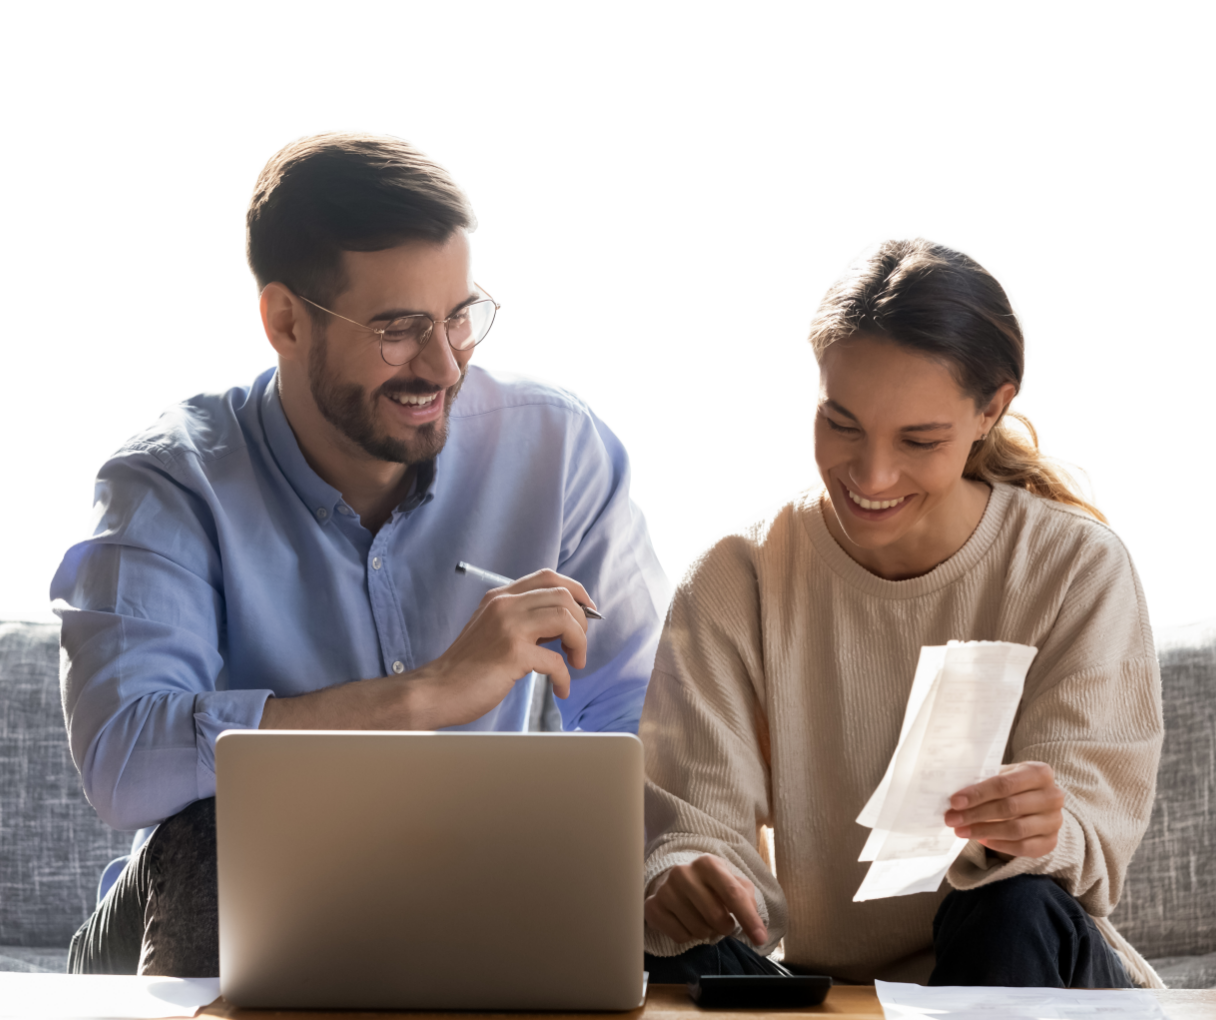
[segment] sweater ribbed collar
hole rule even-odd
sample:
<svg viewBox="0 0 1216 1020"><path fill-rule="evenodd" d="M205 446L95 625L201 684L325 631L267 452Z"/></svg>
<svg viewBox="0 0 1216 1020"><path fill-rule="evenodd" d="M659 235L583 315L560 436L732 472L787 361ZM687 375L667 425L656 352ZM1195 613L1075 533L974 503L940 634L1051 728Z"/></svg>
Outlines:
<svg viewBox="0 0 1216 1020"><path fill-rule="evenodd" d="M924 575L904 580L892 581L875 575L851 558L832 536L825 522L822 504L824 495L822 491L807 494L800 502L799 512L813 545L827 566L840 578L864 594L886 599L905 599L919 597L938 590L960 579L976 566L989 550L1004 524L1015 495L1014 487L998 482L993 487L981 520L969 538L957 552Z"/></svg>

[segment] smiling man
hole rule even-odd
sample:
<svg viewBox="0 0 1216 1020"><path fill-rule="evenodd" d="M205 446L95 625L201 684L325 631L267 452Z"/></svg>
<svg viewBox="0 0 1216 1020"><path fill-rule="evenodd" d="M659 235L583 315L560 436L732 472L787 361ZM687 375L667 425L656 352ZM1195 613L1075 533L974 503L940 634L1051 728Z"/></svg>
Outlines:
<svg viewBox="0 0 1216 1020"><path fill-rule="evenodd" d="M527 730L541 714L557 725L536 674L551 677L563 729L635 732L668 592L640 514L629 498L629 461L619 441L580 400L563 390L480 371L470 361L494 324L499 305L472 274L469 235L475 223L466 198L445 171L403 141L369 136L325 135L294 142L275 156L260 176L248 214L248 257L261 292L260 317L279 364L248 386L189 399L125 445L99 472L94 536L68 551L51 587L63 627L63 696L72 751L90 801L109 825L129 830L155 826L72 944L72 971L200 976L218 974L214 821L214 744L221 731L234 728ZM454 571L460 559L521 580L494 592ZM583 607L598 607L604 618L589 626Z"/></svg>

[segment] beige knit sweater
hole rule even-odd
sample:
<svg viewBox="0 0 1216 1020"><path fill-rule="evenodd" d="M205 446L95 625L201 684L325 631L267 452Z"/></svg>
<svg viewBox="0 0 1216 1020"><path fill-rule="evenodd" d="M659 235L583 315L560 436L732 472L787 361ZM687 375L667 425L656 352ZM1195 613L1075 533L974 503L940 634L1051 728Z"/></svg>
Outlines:
<svg viewBox="0 0 1216 1020"><path fill-rule="evenodd" d="M647 886L665 870L713 852L754 883L773 949L784 936L786 960L818 972L868 984L876 978L924 981L933 966L931 920L946 891L855 903L851 900L869 865L857 861L869 831L853 821L882 777L897 740L920 647L958 639L1011 641L1037 647L1005 759L1047 761L1067 796L1057 849L1043 858L986 861L983 847L972 841L948 874L949 885L963 890L1021 873L1048 874L1080 900L1140 984L1162 987L1155 973L1105 919L1119 900L1126 867L1149 821L1162 733L1159 672L1141 586L1125 547L1109 528L1080 513L1009 486L997 485L977 529L959 552L924 576L897 582L881 579L852 560L827 532L819 495L806 495L748 531L722 539L689 570L670 608L641 722L647 765ZM646 950L668 956L686 949L648 927ZM774 828L777 883L764 858L759 827Z"/></svg>

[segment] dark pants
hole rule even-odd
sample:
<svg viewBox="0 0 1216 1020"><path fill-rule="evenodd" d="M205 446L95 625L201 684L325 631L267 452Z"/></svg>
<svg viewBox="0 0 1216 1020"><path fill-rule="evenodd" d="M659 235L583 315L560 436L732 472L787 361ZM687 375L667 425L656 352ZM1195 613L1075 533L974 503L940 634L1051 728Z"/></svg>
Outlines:
<svg viewBox="0 0 1216 1020"><path fill-rule="evenodd" d="M218 932L218 897L214 797L194 803L159 826L133 857L91 917L72 938L67 967L70 974L138 974L185 977L214 977L219 975Z"/></svg>
<svg viewBox="0 0 1216 1020"><path fill-rule="evenodd" d="M1048 877L1022 875L966 892L952 891L942 903L932 924L936 965L928 983L932 985L1009 986L1092 988L1131 987L1127 972L1079 903ZM698 945L675 957L645 956L645 965L652 983L687 983L702 974L780 974L779 966L732 938L713 945Z"/></svg>

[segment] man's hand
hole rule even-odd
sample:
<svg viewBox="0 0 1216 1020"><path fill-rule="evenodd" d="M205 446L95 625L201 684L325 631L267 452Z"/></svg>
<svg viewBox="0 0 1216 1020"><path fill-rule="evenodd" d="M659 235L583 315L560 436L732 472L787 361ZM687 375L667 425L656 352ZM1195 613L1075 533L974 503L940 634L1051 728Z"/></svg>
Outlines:
<svg viewBox="0 0 1216 1020"><path fill-rule="evenodd" d="M526 576L505 587L487 591L475 613L447 651L408 679L422 704L430 704L430 713L436 717L429 729L474 720L501 703L516 682L532 671L550 676L557 698L569 697L570 674L563 656L541 645L558 638L570 665L577 669L586 666L587 620L580 606L595 606L581 584L548 568Z"/></svg>
<svg viewBox="0 0 1216 1020"><path fill-rule="evenodd" d="M1056 848L1063 817L1064 792L1055 784L1053 771L1048 764L1037 762L1022 762L1002 766L1001 774L961 790L950 798L951 809L944 816L945 824L954 829L957 837L974 839L995 852L1017 857L1042 857Z"/></svg>
<svg viewBox="0 0 1216 1020"><path fill-rule="evenodd" d="M267 699L260 726L264 729L379 729L428 730L473 721L500 704L517 681L533 671L549 675L557 697L567 698L571 676L562 655L541 645L560 638L562 649L574 669L586 667L587 620L580 606L596 607L581 584L547 568L526 576L505 587L490 590L448 650L432 662L410 673L357 681L295 697Z"/></svg>
<svg viewBox="0 0 1216 1020"><path fill-rule="evenodd" d="M706 853L689 864L674 867L661 876L645 900L644 913L646 922L678 943L729 935L734 931L737 920L747 938L756 946L763 945L769 936L756 907L753 884L735 874L723 860Z"/></svg>

